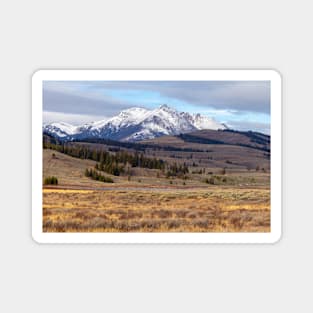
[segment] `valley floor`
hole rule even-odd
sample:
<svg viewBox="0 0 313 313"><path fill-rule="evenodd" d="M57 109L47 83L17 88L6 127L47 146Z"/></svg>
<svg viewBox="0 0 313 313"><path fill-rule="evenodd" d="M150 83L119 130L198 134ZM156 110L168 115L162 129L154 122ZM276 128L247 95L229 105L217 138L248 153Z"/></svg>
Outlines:
<svg viewBox="0 0 313 313"><path fill-rule="evenodd" d="M56 175L59 180L59 186L43 186L43 232L50 232L270 232L270 199L269 174L259 173L243 173L226 176L232 183L236 177L236 184L222 185L208 185L196 176L189 180L157 178L151 170L151 175L141 172L129 182L127 177L114 177L115 183L111 184L91 180L83 175L85 167L95 165L94 161L77 159L47 149L44 153L44 169L43 176Z"/></svg>

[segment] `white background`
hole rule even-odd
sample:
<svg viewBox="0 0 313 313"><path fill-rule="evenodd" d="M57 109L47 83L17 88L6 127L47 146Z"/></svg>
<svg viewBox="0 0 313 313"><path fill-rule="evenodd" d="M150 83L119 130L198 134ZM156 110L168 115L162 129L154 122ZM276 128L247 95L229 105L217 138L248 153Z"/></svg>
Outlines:
<svg viewBox="0 0 313 313"><path fill-rule="evenodd" d="M0 3L0 69L1 199L0 213L1 249L0 263L0 312L266 312L312 312L312 234L312 155L310 151L312 127L312 34L313 22L310 1L168 1L42 1L11 1ZM31 74L39 68L160 68L276 68L283 74L283 193L283 239L276 245L232 245L164 246L44 245L39 245L31 240Z"/></svg>

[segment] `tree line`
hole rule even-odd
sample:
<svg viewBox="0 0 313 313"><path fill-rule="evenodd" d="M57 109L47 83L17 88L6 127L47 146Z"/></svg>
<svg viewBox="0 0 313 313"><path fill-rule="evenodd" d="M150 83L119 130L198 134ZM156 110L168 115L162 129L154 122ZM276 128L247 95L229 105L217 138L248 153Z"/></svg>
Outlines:
<svg viewBox="0 0 313 313"><path fill-rule="evenodd" d="M166 176L167 178L171 177L176 176L180 177L185 175L185 174L189 173L189 171L188 167L185 162L182 166L182 164L178 165L176 162L173 164L168 166Z"/></svg>
<svg viewBox="0 0 313 313"><path fill-rule="evenodd" d="M153 169L157 169L164 170L166 164L164 160L160 159L146 157L143 153L139 153L137 152L131 153L124 151L120 151L113 153L111 153L102 149L101 150L89 147L84 145L59 143L51 143L45 140L44 139L43 146L44 149L51 149L68 155L74 157L82 159L89 159L98 162L97 166L99 170L102 170L113 175L117 176L124 172L124 167L128 164L132 167L139 167Z"/></svg>
<svg viewBox="0 0 313 313"><path fill-rule="evenodd" d="M129 176L129 167L136 167L160 170L165 173L167 177L173 176L183 176L189 172L188 167L186 163L178 165L176 162L173 164L169 164L161 159L146 157L143 153L136 151L132 153L122 150L113 153L102 149L91 148L86 145L75 143L50 142L49 140L43 140L43 149L51 149L63 153L72 157L83 159L88 159L98 162L95 166L95 170L102 171L115 176L118 176L125 173ZM96 176L95 172L93 175Z"/></svg>

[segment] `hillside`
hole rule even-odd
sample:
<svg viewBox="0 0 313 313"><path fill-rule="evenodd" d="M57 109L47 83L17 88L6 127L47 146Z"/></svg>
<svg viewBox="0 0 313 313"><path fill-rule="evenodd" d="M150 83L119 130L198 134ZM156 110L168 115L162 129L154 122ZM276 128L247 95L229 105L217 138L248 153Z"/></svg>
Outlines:
<svg viewBox="0 0 313 313"><path fill-rule="evenodd" d="M84 170L87 168L93 168L97 162L90 160L83 160L71 157L62 153L53 150L43 149L43 177L54 176L58 177L59 184L64 185L71 186L73 185L83 187L95 187L103 185L99 182L91 180L84 176Z"/></svg>
<svg viewBox="0 0 313 313"><path fill-rule="evenodd" d="M269 152L270 150L270 136L260 133L250 131L246 132L242 132L233 130L202 130L179 135L177 136L164 136L154 139L141 141L141 143L147 144L168 145L176 146L178 142L182 142L179 139L186 143L211 144L231 145L247 147L262 150Z"/></svg>
<svg viewBox="0 0 313 313"><path fill-rule="evenodd" d="M192 151L192 156L194 158L203 165L211 168L226 167L232 169L254 169L258 167L270 170L270 137L261 133L251 132L242 132L227 130L202 130L196 132L174 136L164 136L150 140L141 141L140 143L149 147L155 147L159 150L166 147L166 150ZM175 152L174 155L182 157L187 158L191 153ZM162 152L163 155L173 155L169 152ZM156 155L160 155L158 152Z"/></svg>

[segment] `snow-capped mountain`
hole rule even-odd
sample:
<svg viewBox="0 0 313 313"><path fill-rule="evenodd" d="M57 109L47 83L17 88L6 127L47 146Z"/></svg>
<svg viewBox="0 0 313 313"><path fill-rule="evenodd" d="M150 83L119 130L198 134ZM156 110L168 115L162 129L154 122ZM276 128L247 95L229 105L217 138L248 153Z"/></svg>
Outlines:
<svg viewBox="0 0 313 313"><path fill-rule="evenodd" d="M161 105L160 107L152 110L136 107L124 110L117 115L109 119L90 123L80 126L73 126L63 122L48 124L43 127L44 132L56 137L67 140L90 138L99 138L126 141L138 141L146 139L150 139L165 135L177 135L181 133L188 133L196 130L209 129L217 130L218 129L226 129L225 125L218 122L211 118L198 114L191 114L184 112L180 112L166 105Z"/></svg>

